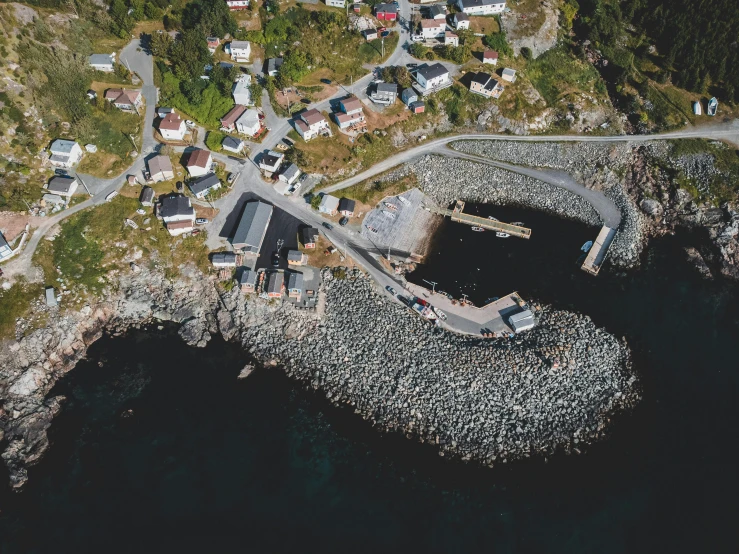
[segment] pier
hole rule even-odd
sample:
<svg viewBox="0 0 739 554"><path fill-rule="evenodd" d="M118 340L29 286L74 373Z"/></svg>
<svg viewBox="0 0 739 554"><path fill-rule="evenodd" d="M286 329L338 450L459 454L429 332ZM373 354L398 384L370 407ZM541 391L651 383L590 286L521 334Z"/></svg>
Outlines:
<svg viewBox="0 0 739 554"><path fill-rule="evenodd" d="M581 267L581 269L593 275L597 276L601 266L606 257L609 248L616 234L616 230L603 225L594 243L589 251L585 260Z"/></svg>
<svg viewBox="0 0 739 554"><path fill-rule="evenodd" d="M466 224L498 232L503 232L515 237L529 239L531 235L531 230L524 227L509 224L486 218L463 213L465 202L458 200L453 210L446 209L431 205L425 206L428 211L447 217L450 217L452 221Z"/></svg>

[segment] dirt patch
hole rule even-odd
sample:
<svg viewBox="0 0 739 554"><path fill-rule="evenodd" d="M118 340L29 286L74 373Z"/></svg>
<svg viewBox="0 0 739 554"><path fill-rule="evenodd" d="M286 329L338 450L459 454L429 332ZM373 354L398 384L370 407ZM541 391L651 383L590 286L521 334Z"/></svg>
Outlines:
<svg viewBox="0 0 739 554"><path fill-rule="evenodd" d="M557 41L559 10L560 0L519 0L518 4L509 6L512 11L502 14L501 20L514 53L519 56L521 48L529 48L535 58L555 46Z"/></svg>
<svg viewBox="0 0 739 554"><path fill-rule="evenodd" d="M297 103L301 104L303 106L308 106L300 102L302 95L296 93L294 89L290 89L286 94L281 90L277 90L275 93L275 98L277 102L283 109L287 110L289 105L293 105Z"/></svg>
<svg viewBox="0 0 739 554"><path fill-rule="evenodd" d="M12 241L24 231L26 224L30 223L31 227L35 227L39 225L43 218L32 217L18 212L0 212L0 230L8 242Z"/></svg>
<svg viewBox="0 0 739 554"><path fill-rule="evenodd" d="M87 174L103 178L108 178L114 175L118 170L122 169L123 161L118 155L99 151L95 153L87 153L77 168L80 173Z"/></svg>
<svg viewBox="0 0 739 554"><path fill-rule="evenodd" d="M366 106L364 110L366 120L370 131L377 129L384 129L396 123L407 120L412 115L410 110L406 109L402 102L398 102L382 112L377 112Z"/></svg>
<svg viewBox="0 0 739 554"><path fill-rule="evenodd" d="M330 255L325 255L325 250L333 244L320 234L315 249L306 249L299 242L299 249L307 255L308 259L308 265L319 268L326 267L337 267L342 266L353 267L354 263L352 259L347 256L342 262L341 256L338 250Z"/></svg>
<svg viewBox="0 0 739 554"><path fill-rule="evenodd" d="M211 220L219 213L218 209L206 206L202 206L197 204L193 204L195 212L197 218L205 218Z"/></svg>

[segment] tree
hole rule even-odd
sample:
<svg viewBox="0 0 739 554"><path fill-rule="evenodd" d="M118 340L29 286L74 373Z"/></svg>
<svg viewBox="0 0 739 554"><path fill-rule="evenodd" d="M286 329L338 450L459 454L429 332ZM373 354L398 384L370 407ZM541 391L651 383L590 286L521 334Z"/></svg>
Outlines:
<svg viewBox="0 0 739 554"><path fill-rule="evenodd" d="M189 29L180 33L177 40L173 43L170 49L170 60L173 66L175 75L182 80L197 79L202 75L204 68L212 59L208 50L205 35L199 29Z"/></svg>
<svg viewBox="0 0 739 554"><path fill-rule="evenodd" d="M492 33L484 37L483 41L487 46L501 54L512 56L512 51L508 43L504 32L497 33Z"/></svg>
<svg viewBox="0 0 739 554"><path fill-rule="evenodd" d="M409 51L414 58L423 59L428 51L428 49L422 44L418 42L414 42L410 47Z"/></svg>
<svg viewBox="0 0 739 554"><path fill-rule="evenodd" d="M151 51L154 56L161 57L166 57L173 42L172 36L165 32L158 33L156 32L151 35L150 44Z"/></svg>
<svg viewBox="0 0 739 554"><path fill-rule="evenodd" d="M220 151L222 148L222 143L226 135L219 131L209 131L206 138L205 143L208 149L214 151Z"/></svg>
<svg viewBox="0 0 739 554"><path fill-rule="evenodd" d="M238 31L238 26L226 3L221 1L201 0L194 0L186 5L182 13L182 24L185 29L198 29L206 36L212 36L223 37L227 34L234 34Z"/></svg>
<svg viewBox="0 0 739 554"><path fill-rule="evenodd" d="M145 15L147 19L154 20L160 20L163 14L163 10L151 2L147 2L144 9Z"/></svg>
<svg viewBox="0 0 739 554"><path fill-rule="evenodd" d="M269 21L266 26L264 32L264 36L267 43L278 43L285 42L287 38L290 22L284 17L278 16Z"/></svg>
<svg viewBox="0 0 739 554"><path fill-rule="evenodd" d="M288 51L284 58L283 65L280 67L279 74L284 83L293 83L298 81L302 78L309 72L307 55L301 50L296 49Z"/></svg>

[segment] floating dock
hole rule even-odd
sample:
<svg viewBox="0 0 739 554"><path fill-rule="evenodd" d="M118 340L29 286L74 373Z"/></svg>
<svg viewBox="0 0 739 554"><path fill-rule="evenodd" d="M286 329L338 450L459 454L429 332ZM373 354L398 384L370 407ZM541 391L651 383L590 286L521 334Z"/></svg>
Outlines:
<svg viewBox="0 0 739 554"><path fill-rule="evenodd" d="M425 206L428 211L444 216L450 217L452 221L466 224L498 232L503 232L515 237L529 239L531 235L531 230L527 228L509 224L486 218L463 213L465 202L457 200L454 209L450 210L433 206Z"/></svg>
<svg viewBox="0 0 739 554"><path fill-rule="evenodd" d="M609 248L615 236L617 230L603 226L587 255L581 269L593 275L598 275L601 266L606 257Z"/></svg>

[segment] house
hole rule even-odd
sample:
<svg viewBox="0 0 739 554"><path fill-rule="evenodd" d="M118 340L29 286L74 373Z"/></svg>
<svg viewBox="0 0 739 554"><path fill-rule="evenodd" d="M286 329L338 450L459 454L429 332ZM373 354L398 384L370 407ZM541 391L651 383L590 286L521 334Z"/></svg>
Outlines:
<svg viewBox="0 0 739 554"><path fill-rule="evenodd" d="M360 13L361 11L361 4L357 3L353 3L355 4L352 4L352 10L356 13Z"/></svg>
<svg viewBox="0 0 739 554"><path fill-rule="evenodd" d="M274 173L278 170L284 158L284 154L273 151L271 150L261 156L259 167L263 170L267 172Z"/></svg>
<svg viewBox="0 0 739 554"><path fill-rule="evenodd" d="M344 197L340 199L338 207L339 213L344 216L353 217L356 204L354 200Z"/></svg>
<svg viewBox="0 0 739 554"><path fill-rule="evenodd" d="M307 262L307 255L306 255L298 250L289 250L287 256L287 260L289 265L305 265Z"/></svg>
<svg viewBox="0 0 739 554"><path fill-rule="evenodd" d="M211 191L219 189L221 187L221 183L217 176L213 173L209 173L188 183L188 187L196 198L201 199L208 195Z"/></svg>
<svg viewBox="0 0 739 554"><path fill-rule="evenodd" d="M235 10L243 10L248 8L249 4L249 0L225 0L230 10L234 11Z"/></svg>
<svg viewBox="0 0 739 554"><path fill-rule="evenodd" d="M45 288L45 299L47 307L54 307L58 305L58 301L53 287L50 286Z"/></svg>
<svg viewBox="0 0 739 554"><path fill-rule="evenodd" d="M217 252L212 254L211 259L212 266L217 268L236 267L237 257L235 252L227 252Z"/></svg>
<svg viewBox="0 0 739 554"><path fill-rule="evenodd" d="M284 288L284 273L280 272L271 272L268 277L267 282L266 293L269 298L281 298Z"/></svg>
<svg viewBox="0 0 739 554"><path fill-rule="evenodd" d="M303 278L303 274L299 272L292 271L288 273L288 277L287 288L289 297L299 299L302 293L304 280Z"/></svg>
<svg viewBox="0 0 739 554"><path fill-rule="evenodd" d="M226 136L222 142L222 148L227 151L237 154L240 154L244 149L245 143L240 139L230 136Z"/></svg>
<svg viewBox="0 0 739 554"><path fill-rule="evenodd" d="M158 117L162 119L166 117L166 116L171 113L175 113L173 108L165 107L158 107L156 111Z"/></svg>
<svg viewBox="0 0 739 554"><path fill-rule="evenodd" d="M273 206L259 201L246 202L244 210L231 242L235 249L258 255L273 213Z"/></svg>
<svg viewBox="0 0 739 554"><path fill-rule="evenodd" d="M521 312L514 314L509 317L509 324L516 334L517 333L535 327L535 319L534 315L530 310L526 309Z"/></svg>
<svg viewBox="0 0 739 554"><path fill-rule="evenodd" d="M376 29L372 28L368 28L361 31L361 35L368 41L376 40L378 38L378 34Z"/></svg>
<svg viewBox="0 0 739 554"><path fill-rule="evenodd" d="M453 84L448 71L443 65L437 62L431 65L425 64L419 66L414 76L416 83L413 88L423 96L447 88Z"/></svg>
<svg viewBox="0 0 739 554"><path fill-rule="evenodd" d="M246 41L242 41L232 40L227 47L228 49L227 53L230 54L232 60L238 62L248 62L251 53L251 49L250 42Z"/></svg>
<svg viewBox="0 0 739 554"><path fill-rule="evenodd" d="M83 154L82 149L76 142L70 140L60 139L55 139L50 146L50 156L49 160L51 164L56 167L66 168L70 168L80 160Z"/></svg>
<svg viewBox="0 0 739 554"><path fill-rule="evenodd" d="M389 3L384 3L380 4L375 4L375 17L379 20L392 21L396 21L398 14L398 8L395 4Z"/></svg>
<svg viewBox="0 0 739 554"><path fill-rule="evenodd" d="M390 105L394 103L397 97L397 85L392 83L378 83L375 88L375 91L371 93L370 97L372 101L376 103Z"/></svg>
<svg viewBox="0 0 739 554"><path fill-rule="evenodd" d="M254 292L256 288L257 278L257 273L249 268L244 267L238 279L238 283L242 292L249 293Z"/></svg>
<svg viewBox="0 0 739 554"><path fill-rule="evenodd" d="M476 94L489 98L499 98L504 89L500 83L490 75L482 72L474 74L470 83L470 91Z"/></svg>
<svg viewBox="0 0 739 554"><path fill-rule="evenodd" d="M166 114L164 118L160 120L158 129L160 133L165 140L171 140L182 141L186 133L187 129L184 119L183 121L178 114L173 112Z"/></svg>
<svg viewBox="0 0 739 554"><path fill-rule="evenodd" d="M105 99L113 104L116 108L127 111L137 111L142 103L142 96L139 90L134 90L114 88L106 90L105 95Z"/></svg>
<svg viewBox="0 0 739 554"><path fill-rule="evenodd" d="M516 79L517 79L516 70L508 68L504 68L501 75L502 79L509 82L514 83L515 83Z"/></svg>
<svg viewBox="0 0 739 554"><path fill-rule="evenodd" d="M421 20L421 35L424 40L434 39L443 36L446 28L445 20L425 19Z"/></svg>
<svg viewBox="0 0 739 554"><path fill-rule="evenodd" d="M365 116L362 111L352 113L351 115L343 113L335 113L334 117L337 124L341 130L354 127L356 131L362 131L366 130Z"/></svg>
<svg viewBox="0 0 739 554"><path fill-rule="evenodd" d="M497 51L489 50L485 50L483 53L483 57L482 62L485 64L497 65L499 55Z"/></svg>
<svg viewBox="0 0 739 554"><path fill-rule="evenodd" d="M266 66L266 75L273 77L277 76L279 70L283 63L283 57L279 57L277 58L271 58L267 59Z"/></svg>
<svg viewBox="0 0 739 554"><path fill-rule="evenodd" d="M468 15L462 12L458 12L454 14L452 19L452 23L455 29L459 30L464 29L469 29L470 25L470 19Z"/></svg>
<svg viewBox="0 0 739 554"><path fill-rule="evenodd" d="M459 46L459 39L458 35L454 33L449 31L445 31L444 36L444 44L448 46L452 46L457 47Z"/></svg>
<svg viewBox="0 0 739 554"><path fill-rule="evenodd" d="M234 83L232 90L232 94L234 101L237 105L249 106L253 104L251 97L251 75L243 75Z"/></svg>
<svg viewBox="0 0 739 554"><path fill-rule="evenodd" d="M291 163L279 174L278 179L288 185L292 185L296 181L300 175L300 170L296 164Z"/></svg>
<svg viewBox="0 0 739 554"><path fill-rule="evenodd" d="M363 108L361 101L355 96L351 95L339 101L339 107L342 112L348 115L351 115L362 112Z"/></svg>
<svg viewBox="0 0 739 554"><path fill-rule="evenodd" d="M46 187L49 191L68 198L72 196L78 187L78 183L76 178L68 176L53 176L47 184Z"/></svg>
<svg viewBox="0 0 739 554"><path fill-rule="evenodd" d="M191 177L197 177L205 175L211 171L211 166L213 162L211 153L206 150L195 148L190 152L186 166L187 171Z"/></svg>
<svg viewBox="0 0 739 554"><path fill-rule="evenodd" d="M164 155L158 155L148 160L147 162L149 175L149 180L155 183L172 179L174 179L175 175L171 161L169 157Z"/></svg>
<svg viewBox="0 0 739 554"><path fill-rule="evenodd" d="M409 106L410 110L415 114L423 113L425 110L425 103L422 101L414 101L416 102L412 102Z"/></svg>
<svg viewBox="0 0 739 554"><path fill-rule="evenodd" d="M331 215L335 215L337 212L339 204L339 198L326 194L324 194L321 200L318 211L325 214Z"/></svg>
<svg viewBox="0 0 739 554"><path fill-rule="evenodd" d="M409 87L403 90L401 94L401 98L402 102L408 106L412 103L418 100L418 96L415 90Z"/></svg>
<svg viewBox="0 0 739 554"><path fill-rule="evenodd" d="M99 71L108 72L113 72L115 67L115 52L110 54L93 54L89 56L88 61L89 65L94 69Z"/></svg>
<svg viewBox="0 0 739 554"><path fill-rule="evenodd" d="M229 132L232 132L236 130L236 122L247 109L245 105L239 105L238 103L220 120L221 126L221 130Z"/></svg>
<svg viewBox="0 0 739 554"><path fill-rule="evenodd" d="M216 51L220 44L220 39L217 37L207 37L206 40L208 49L211 54L215 54Z"/></svg>
<svg viewBox="0 0 739 554"><path fill-rule="evenodd" d="M13 252L7 241L1 231L0 234L0 260L3 260L11 256Z"/></svg>
<svg viewBox="0 0 739 554"><path fill-rule="evenodd" d="M487 15L498 14L504 11L507 3L503 0L457 0L456 4L460 11L468 15Z"/></svg>
<svg viewBox="0 0 739 554"><path fill-rule="evenodd" d="M140 201L143 206L152 206L154 198L154 190L150 187L144 186L140 195Z"/></svg>
<svg viewBox="0 0 739 554"><path fill-rule="evenodd" d="M260 134L262 128L258 112L254 109L248 109L240 116L236 122L236 129L239 133L254 137Z"/></svg>
<svg viewBox="0 0 739 554"><path fill-rule="evenodd" d="M345 8L346 2L346 0L325 0L325 4L328 6L340 8Z"/></svg>
<svg viewBox="0 0 739 554"><path fill-rule="evenodd" d="M445 6L438 4L431 6L427 9L427 17L430 19L446 21L446 10Z"/></svg>
<svg viewBox="0 0 739 554"><path fill-rule="evenodd" d="M170 235L177 236L192 231L195 217L195 213L190 201L190 199L180 194L172 194L164 197L158 207L157 214L163 221Z"/></svg>
<svg viewBox="0 0 739 554"><path fill-rule="evenodd" d="M295 121L297 131L305 141L309 140L317 136L321 133L329 130L329 124L327 119L316 109L309 109L299 114L297 119Z"/></svg>
<svg viewBox="0 0 739 554"><path fill-rule="evenodd" d="M302 229L301 236L303 246L307 249L315 249L319 234L318 229L311 227L306 227Z"/></svg>

